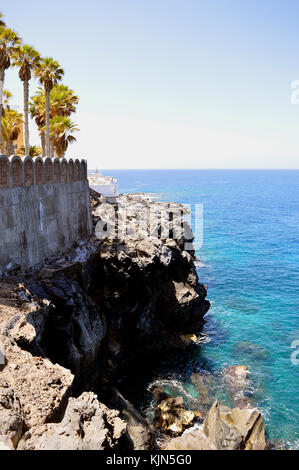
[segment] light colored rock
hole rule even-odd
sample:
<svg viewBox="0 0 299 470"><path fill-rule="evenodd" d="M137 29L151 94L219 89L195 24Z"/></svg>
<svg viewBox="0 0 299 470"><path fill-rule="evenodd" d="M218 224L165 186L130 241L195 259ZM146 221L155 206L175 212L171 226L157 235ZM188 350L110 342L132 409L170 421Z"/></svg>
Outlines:
<svg viewBox="0 0 299 470"><path fill-rule="evenodd" d="M52 364L48 359L34 356L18 347L9 336L0 335L0 340L5 346L5 351L7 363L1 373L0 394L6 395L8 389L11 389L15 398L20 404L24 428L28 429L34 426L42 424L46 422L59 420L66 406L67 400L70 395L74 377L70 371L56 364Z"/></svg>
<svg viewBox="0 0 299 470"><path fill-rule="evenodd" d="M6 436L1 436L0 434L0 451L3 450L14 450L15 448L13 442L10 438Z"/></svg>
<svg viewBox="0 0 299 470"><path fill-rule="evenodd" d="M243 442L245 443L245 450L265 450L267 446L265 438L265 431L263 419L260 412L256 410L248 409L244 409L234 408L232 411L233 419L235 420L236 426L243 438Z"/></svg>
<svg viewBox="0 0 299 470"><path fill-rule="evenodd" d="M260 412L253 409L243 409L235 408L231 409L224 406L219 402L215 401L204 423L203 431L212 444L219 450L223 450L227 449L234 450L239 449L262 450L266 449L265 433L263 420Z"/></svg>
<svg viewBox="0 0 299 470"><path fill-rule="evenodd" d="M171 439L166 448L168 450L265 450L267 447L265 439L265 433L263 420L260 412L252 409L241 409L237 408L231 409L221 405L219 401L215 401L209 412L202 427L196 427L186 431L180 436L174 439Z"/></svg>
<svg viewBox="0 0 299 470"><path fill-rule="evenodd" d="M212 444L202 431L202 429L197 428L185 431L181 436L171 439L164 450L177 450L177 451L181 450L185 451L186 450L216 450L215 446Z"/></svg>
<svg viewBox="0 0 299 470"><path fill-rule="evenodd" d="M10 335L18 344L31 350L35 349L36 353L41 354L42 351L39 346L44 331L50 308L50 302L46 299L39 299L39 301L31 301L23 304L22 309L24 313L16 317L9 327L9 331Z"/></svg>
<svg viewBox="0 0 299 470"><path fill-rule="evenodd" d="M0 441L7 445L11 442L14 448L16 447L22 435L23 423L23 414L20 403L18 399L15 395L14 390L10 388L8 383L4 381L1 376L0 383Z"/></svg>
<svg viewBox="0 0 299 470"><path fill-rule="evenodd" d="M24 435L19 444L18 449L23 450L106 450L113 449L118 443L120 439L126 432L126 424L123 420L119 418L119 412L115 410L111 410L97 400L97 396L91 392L84 392L78 399L70 398L64 417L61 423L55 424L46 424L31 429Z"/></svg>
<svg viewBox="0 0 299 470"><path fill-rule="evenodd" d="M204 422L203 432L214 447L218 450L235 450L240 449L242 441L242 437L234 425L235 423L230 409L221 405L220 402L216 401L211 408Z"/></svg>
<svg viewBox="0 0 299 470"><path fill-rule="evenodd" d="M164 432L166 432L172 435L178 435L182 433L186 428L191 427L194 423L197 417L195 413L186 409L184 402L182 397L177 397L175 398L167 398L158 403L155 409L155 426L162 430Z"/></svg>
<svg viewBox="0 0 299 470"><path fill-rule="evenodd" d="M190 341L190 343L194 343L196 344L198 339L196 335L194 334L189 334L191 335L186 335L185 338L188 344Z"/></svg>

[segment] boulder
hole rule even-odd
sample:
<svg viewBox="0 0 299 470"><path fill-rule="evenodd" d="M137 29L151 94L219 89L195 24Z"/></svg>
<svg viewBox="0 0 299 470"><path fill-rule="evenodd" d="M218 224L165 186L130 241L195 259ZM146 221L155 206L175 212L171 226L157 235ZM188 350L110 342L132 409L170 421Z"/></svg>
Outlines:
<svg viewBox="0 0 299 470"><path fill-rule="evenodd" d="M18 450L107 450L116 448L121 438L126 433L126 424L123 420L119 418L119 412L108 408L97 400L97 396L91 392L85 392L78 398L70 398L63 420L57 424L46 424L35 427L26 432L19 443Z"/></svg>
<svg viewBox="0 0 299 470"><path fill-rule="evenodd" d="M222 406L220 402L215 401L209 412L202 427L196 427L186 431L180 436L170 441L167 446L166 450L265 450L267 447L265 439L265 433L263 420L260 412L252 409L242 409L236 408L232 409Z"/></svg>
<svg viewBox="0 0 299 470"><path fill-rule="evenodd" d="M155 416L154 425L162 431L168 433L172 435L180 435L187 428L192 426L198 417L197 413L187 410L182 397L177 397L175 398L167 398L161 401L156 405L155 410Z"/></svg>
<svg viewBox="0 0 299 470"><path fill-rule="evenodd" d="M230 450L240 450L244 449L251 450L264 450L266 447L264 423L261 414L258 410L250 409L230 408L223 406L220 402L215 401L204 423L203 432L216 449L221 450L229 449Z"/></svg>
<svg viewBox="0 0 299 470"><path fill-rule="evenodd" d="M209 412L207 417L204 422L203 432L213 446L218 450L236 450L241 448L242 441L242 437L236 428L230 409L221 405L219 401L215 401Z"/></svg>

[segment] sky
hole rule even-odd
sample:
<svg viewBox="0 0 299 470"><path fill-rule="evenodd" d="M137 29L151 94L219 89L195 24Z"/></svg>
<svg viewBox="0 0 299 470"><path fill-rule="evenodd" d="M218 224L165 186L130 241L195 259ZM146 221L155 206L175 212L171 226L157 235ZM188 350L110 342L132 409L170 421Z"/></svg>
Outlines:
<svg viewBox="0 0 299 470"><path fill-rule="evenodd" d="M66 157L87 158L89 167L101 169L132 168L240 168L299 169L299 95L292 98L292 83L299 79L299 33L298 26L299 0L104 0L52 0L48 3L37 0L2 0L0 9L5 15L6 23L22 35L24 43L32 45L44 55L54 57L65 70L64 83L73 89L81 97L77 112L72 118L79 126L76 143L69 147ZM14 94L13 103L22 111L22 85L15 70L8 70L5 87ZM30 122L31 144L39 144L39 139L34 122ZM32 93L37 85L33 80L31 87Z"/></svg>

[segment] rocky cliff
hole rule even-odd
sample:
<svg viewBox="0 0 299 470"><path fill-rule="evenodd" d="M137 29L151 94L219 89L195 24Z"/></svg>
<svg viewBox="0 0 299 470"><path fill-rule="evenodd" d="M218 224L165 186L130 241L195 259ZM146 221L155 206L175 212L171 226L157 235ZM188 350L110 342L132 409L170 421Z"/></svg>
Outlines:
<svg viewBox="0 0 299 470"><path fill-rule="evenodd" d="M129 227L125 236L93 238L88 243L78 246L62 259L51 262L40 270L6 277L0 284L0 433L3 446L36 449L51 447L56 448L89 449L95 446L92 436L97 428L101 437L96 448L148 448L152 442L152 430L142 417L116 390L114 395L116 410L111 410L100 403L95 395L87 393L95 389L99 394L102 387L107 386L120 367L131 360L165 349L181 347L186 344L186 336L201 331L204 315L209 309L205 286L199 283L194 265L192 249L184 251L184 241L193 239L188 226L179 238L173 239L175 214L181 216L185 210L178 204L162 205L144 196L121 196L114 206L105 204L97 194L92 193L92 205L95 225L103 227L104 232L116 217L118 229L122 219ZM155 233L149 233L149 212L153 218L167 209L167 221L160 217ZM137 237L135 230L137 217L139 230ZM167 232L165 224L170 221Z"/></svg>

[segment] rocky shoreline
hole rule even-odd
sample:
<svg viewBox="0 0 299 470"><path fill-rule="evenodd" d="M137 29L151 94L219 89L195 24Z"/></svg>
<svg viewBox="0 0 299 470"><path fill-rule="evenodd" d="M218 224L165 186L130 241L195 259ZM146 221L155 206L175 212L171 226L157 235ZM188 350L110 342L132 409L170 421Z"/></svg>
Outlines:
<svg viewBox="0 0 299 470"><path fill-rule="evenodd" d="M173 203L164 204L154 201L145 195L122 195L112 204L106 204L102 197L91 190L91 202L95 227L100 226L105 231L113 219L118 230L124 217L129 230L125 238L94 237L87 243L76 247L62 259L49 261L41 270L6 276L0 282L0 445L4 449L82 449L147 450L158 446L157 435L164 437L164 449L266 449L264 425L261 415L246 399L247 373L243 367L226 370L228 386L234 397L235 408L230 409L217 402L196 411L187 410L181 397L171 397L162 390L155 389L153 393L156 405L154 422L149 422L115 387L115 381L122 369L137 358L142 362L152 355L171 350L184 349L198 339L210 304L206 299L207 288L199 282L194 263L191 229L185 225L184 237L165 236L168 221L173 236L175 218L183 216L185 211L183 206ZM160 217L155 235L148 233L149 221L148 214L163 214L167 208L167 221ZM201 396L206 394L203 378L193 376ZM135 226L138 213L139 236L134 233ZM183 248L188 240L188 252Z"/></svg>

